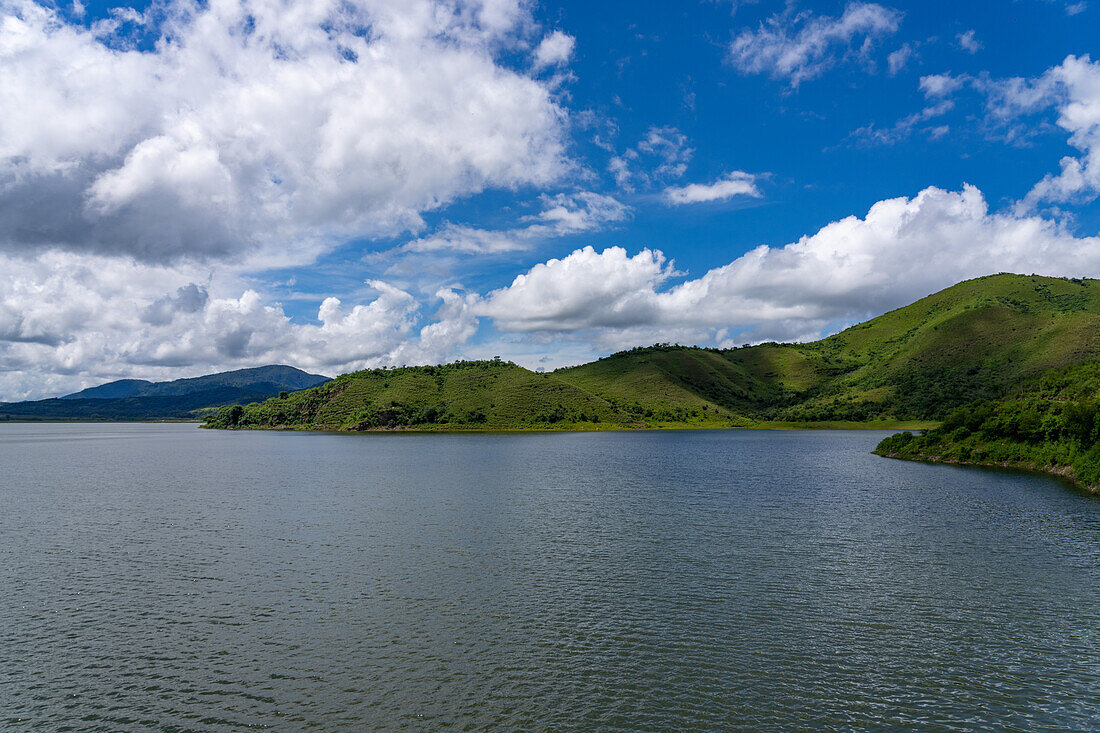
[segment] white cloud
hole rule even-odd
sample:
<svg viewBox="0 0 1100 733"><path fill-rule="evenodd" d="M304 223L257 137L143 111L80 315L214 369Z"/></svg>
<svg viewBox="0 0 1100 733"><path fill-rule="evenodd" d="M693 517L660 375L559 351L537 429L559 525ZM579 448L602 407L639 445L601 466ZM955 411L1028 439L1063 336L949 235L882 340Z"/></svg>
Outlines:
<svg viewBox="0 0 1100 733"><path fill-rule="evenodd" d="M892 127L878 128L873 123L858 128L848 135L848 141L853 144L864 146L889 145L895 144L907 138L919 130L923 130L933 139L938 139L948 132L947 125L928 127L924 124L945 114L954 108L954 102L948 98L941 100L899 120Z"/></svg>
<svg viewBox="0 0 1100 733"><path fill-rule="evenodd" d="M749 341L814 337L831 328L890 310L966 278L1002 271L1073 276L1100 276L1100 237L1077 238L1060 223L1035 215L990 212L980 191L968 185L959 192L928 188L913 197L879 201L862 217L849 216L783 247L761 246L727 264L685 281L661 252L645 248L633 255L618 246L599 251L586 247L529 268L506 286L481 295L450 286L425 299L387 282L371 281L367 297L320 300L316 323L295 323L279 303L245 285L236 276L190 264L153 265L122 258L54 251L34 256L0 255L0 394L6 400L53 395L122 377L162 379L267 363L287 363L328 374L383 365L437 362L490 347L469 344L486 318L504 338L522 339L516 353L584 353L584 348L605 350L662 340L729 345ZM552 198L543 212L555 211ZM512 354L502 345L494 353Z"/></svg>
<svg viewBox="0 0 1100 733"><path fill-rule="evenodd" d="M505 288L488 294L477 312L494 318L498 330L521 332L596 330L590 338L614 343L634 338L635 343L689 335L702 342L719 340L734 332L743 340L816 335L829 324L868 317L905 304L964 279L1000 271L1076 276L1100 276L1100 238L1076 238L1059 224L1040 217L1020 217L1007 213L991 213L980 191L970 185L955 193L929 187L914 197L877 202L864 218L847 217L781 248L758 247L729 264L667 289L663 287L672 275L661 252L644 250L631 258L624 249L612 248L597 253L589 247L537 266Z"/></svg>
<svg viewBox="0 0 1100 733"><path fill-rule="evenodd" d="M429 236L413 240L398 248L399 251L414 252L434 252L447 251L466 254L494 254L527 249L530 245L529 239L522 229L498 230L489 230L446 221L438 230Z"/></svg>
<svg viewBox="0 0 1100 733"><path fill-rule="evenodd" d="M679 205L726 200L738 196L746 196L754 198L761 198L762 194L756 184L757 176L741 171L733 171L722 178L710 184L691 184L680 187L668 187L664 193L666 201L671 205Z"/></svg>
<svg viewBox="0 0 1100 733"><path fill-rule="evenodd" d="M448 222L432 235L414 240L397 249L404 252L431 252L448 251L469 254L493 254L528 249L535 241L602 229L613 223L625 220L630 214L630 209L613 197L592 192L574 192L539 197L544 209L540 213L524 218L525 226L499 230L484 229Z"/></svg>
<svg viewBox="0 0 1100 733"><path fill-rule="evenodd" d="M976 30L969 30L956 36L957 43L959 48L967 53L974 54L983 48L983 44L976 39Z"/></svg>
<svg viewBox="0 0 1100 733"><path fill-rule="evenodd" d="M598 253L589 245L561 259L551 259L516 277L512 284L489 294L485 301L476 306L479 315L492 317L498 328L507 331L565 331L601 327L629 326L657 318L652 289L674 273L663 254L646 249L631 257L621 247L612 247Z"/></svg>
<svg viewBox="0 0 1100 733"><path fill-rule="evenodd" d="M546 85L496 63L497 53L528 33L530 18L521 0L404 0L240 0L195 4L179 1L133 18L119 16L87 28L69 23L56 11L28 0L10 0L0 7L0 248L17 252L60 247L71 251L130 255L149 262L267 255L298 262L345 238L395 233L421 225L420 213L485 188L549 183L569 168L563 147L565 115ZM159 39L151 51L120 47L112 33L124 22L143 22Z"/></svg>
<svg viewBox="0 0 1100 733"><path fill-rule="evenodd" d="M914 54L913 47L907 43L900 48L889 54L887 58L889 75L894 76L903 70L912 58Z"/></svg>
<svg viewBox="0 0 1100 733"><path fill-rule="evenodd" d="M1030 190L1018 206L1023 213L1043 204L1093 200L1100 194L1100 62L1093 62L1088 55L1079 57L1070 55L1060 64L1033 78L994 79L987 75L940 75L921 78L921 87L928 98L945 98L967 87L985 97L987 127L1008 141L1025 140L1040 126L1024 118L1053 107L1058 111L1057 125L1069 134L1069 143L1080 151L1080 155L1063 157L1060 162L1061 172L1048 174Z"/></svg>
<svg viewBox="0 0 1100 733"><path fill-rule="evenodd" d="M965 85L965 79L949 74L940 74L938 75L929 75L921 77L919 85L926 98L934 98L947 96L953 93Z"/></svg>
<svg viewBox="0 0 1100 733"><path fill-rule="evenodd" d="M534 53L535 63L536 68L541 68L568 63L572 57L575 47L575 38L561 31L554 31L541 40Z"/></svg>
<svg viewBox="0 0 1100 733"><path fill-rule="evenodd" d="M1092 62L1087 55L1079 58L1072 56L1066 58L1061 65L1048 71L1044 76L1057 86L1059 96L1057 125L1069 133L1069 143L1082 152L1078 157L1066 156L1060 161L1061 171L1058 175L1049 174L1029 192L1022 203L1024 207L1032 207L1042 202L1066 202L1078 199L1091 200L1100 195L1100 62Z"/></svg>
<svg viewBox="0 0 1100 733"><path fill-rule="evenodd" d="M729 48L730 60L741 73L766 73L775 78L787 78L792 87L797 87L801 82L818 77L845 57L856 57L866 60L875 40L896 33L903 16L902 12L873 3L849 2L840 17L816 16L810 11L793 14L789 11L770 18L755 31L747 30L735 37Z"/></svg>
<svg viewBox="0 0 1100 733"><path fill-rule="evenodd" d="M683 176L694 152L688 145L688 138L676 128L667 126L652 126L635 147L627 150L621 155L611 157L608 168L619 186L631 192L637 186L657 185Z"/></svg>
<svg viewBox="0 0 1100 733"><path fill-rule="evenodd" d="M436 294L442 304L436 312L405 291L382 281L368 281L373 295L364 302L346 306L337 298L325 298L317 310L317 324L292 322L281 305L244 286L236 277L214 276L194 266L149 265L121 258L53 251L34 257L0 256L0 267L6 274L0 281L0 399L10 400L51 396L113 379L134 376L165 379L270 363L285 363L330 374L368 367L417 361L435 362L447 358L453 345L470 336L471 314L455 306L457 296L448 290Z"/></svg>

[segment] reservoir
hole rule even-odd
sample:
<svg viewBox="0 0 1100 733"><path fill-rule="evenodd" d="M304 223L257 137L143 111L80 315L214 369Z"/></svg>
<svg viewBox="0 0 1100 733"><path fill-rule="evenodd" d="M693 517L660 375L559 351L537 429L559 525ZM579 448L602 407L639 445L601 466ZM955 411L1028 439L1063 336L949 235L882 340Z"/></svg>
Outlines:
<svg viewBox="0 0 1100 733"><path fill-rule="evenodd" d="M1100 729L1100 501L1043 476L894 461L869 454L886 432L702 431L511 434L346 434L206 431L189 424L0 424L0 728L233 731L238 729L585 730L760 729Z"/></svg>

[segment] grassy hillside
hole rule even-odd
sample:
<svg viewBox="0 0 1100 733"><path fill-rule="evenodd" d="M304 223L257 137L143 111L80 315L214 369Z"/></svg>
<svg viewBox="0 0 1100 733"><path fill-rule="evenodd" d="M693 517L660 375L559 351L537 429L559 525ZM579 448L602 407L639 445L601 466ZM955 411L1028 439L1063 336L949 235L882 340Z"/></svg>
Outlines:
<svg viewBox="0 0 1100 733"><path fill-rule="evenodd" d="M803 344L766 344L727 350L660 345L621 352L588 364L539 375L505 362L464 362L451 365L357 372L285 400L273 400L232 413L225 409L212 426L359 429L410 427L427 429L483 427L505 429L631 426L636 427L721 427L784 423L879 423L940 420L958 405L1001 397L1046 371L1100 358L1100 281L998 274L965 282L822 340Z"/></svg>
<svg viewBox="0 0 1100 733"><path fill-rule="evenodd" d="M652 346L619 353L592 363L553 372L554 377L600 397L620 409L657 420L674 421L699 413L708 414L714 419L744 423L749 419L744 408L754 403L758 392L773 393L777 389L753 377L728 359L720 351L676 346Z"/></svg>
<svg viewBox="0 0 1100 733"><path fill-rule="evenodd" d="M957 405L1004 395L1023 381L1049 370L1100 355L1100 281L1009 275L998 275L967 281L822 340L804 344L765 344L724 351L668 346L633 349L588 364L558 371L556 375L616 404L639 404L653 413L681 406L709 406L726 416L744 419L798 421L939 420Z"/></svg>
<svg viewBox="0 0 1100 733"><path fill-rule="evenodd" d="M1100 282L1031 276L999 275L968 281L815 343L794 347L809 357L816 370L825 361L838 370L835 375L827 375L793 407L785 411L786 417L849 416L858 419L874 414L929 419L942 418L951 408L976 400L1002 396L1030 378L1048 371L1100 356Z"/></svg>
<svg viewBox="0 0 1100 733"><path fill-rule="evenodd" d="M461 362L439 366L370 370L343 375L316 388L240 408L223 408L208 424L212 427L306 427L316 429L351 430L384 429L416 427L422 429L475 429L595 427L629 427L638 421L602 399L547 374L537 374L509 362L496 360Z"/></svg>
<svg viewBox="0 0 1100 733"><path fill-rule="evenodd" d="M1042 471L1066 477L1093 492L1100 492L1100 360L1049 372L1025 385L1009 397L978 402L952 411L941 426L922 435L897 434L881 442L875 452L884 456L914 460L1009 467Z"/></svg>

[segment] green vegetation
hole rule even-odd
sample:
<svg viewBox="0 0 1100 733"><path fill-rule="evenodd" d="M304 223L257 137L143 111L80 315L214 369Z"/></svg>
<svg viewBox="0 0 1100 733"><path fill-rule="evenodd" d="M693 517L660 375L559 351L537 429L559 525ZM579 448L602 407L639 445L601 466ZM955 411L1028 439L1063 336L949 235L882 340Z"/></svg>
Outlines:
<svg viewBox="0 0 1100 733"><path fill-rule="evenodd" d="M981 401L951 412L941 426L922 435L899 433L881 441L875 452L883 456L922 461L1009 467L1046 472L1066 477L1089 491L1100 492L1100 361L1094 361L1048 373L1026 385L1018 393L1003 399Z"/></svg>
<svg viewBox="0 0 1100 733"><path fill-rule="evenodd" d="M319 387L254 404L222 408L207 426L227 428L298 428L340 430L404 429L441 430L621 428L643 426L628 413L615 409L610 403L549 375L537 374L509 362L495 360L456 362L448 365L370 370L343 375Z"/></svg>
<svg viewBox="0 0 1100 733"><path fill-rule="evenodd" d="M557 373L562 379L616 403L638 402L652 411L678 406L698 408L704 403L742 419L792 422L942 420L952 408L978 400L1004 396L1026 380L1044 372L1100 356L1100 281L1013 275L997 275L967 281L822 340L804 344L763 344L730 350L696 349L665 345L631 350Z"/></svg>
<svg viewBox="0 0 1100 733"><path fill-rule="evenodd" d="M342 376L319 387L234 410L224 407L207 425L211 427L358 430L482 430L830 426L926 426L942 420L958 405L1000 398L1046 372L1100 358L1100 281L998 274L968 281L822 340L804 344L771 343L725 350L662 344L621 352L588 364L540 375L500 360L364 371Z"/></svg>

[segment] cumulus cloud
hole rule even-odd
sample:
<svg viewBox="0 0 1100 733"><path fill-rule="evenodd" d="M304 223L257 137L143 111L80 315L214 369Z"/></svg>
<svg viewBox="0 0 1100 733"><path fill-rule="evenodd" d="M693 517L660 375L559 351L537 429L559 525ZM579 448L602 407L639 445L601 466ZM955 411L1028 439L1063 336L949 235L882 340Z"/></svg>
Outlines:
<svg viewBox="0 0 1100 733"><path fill-rule="evenodd" d="M534 267L505 288L489 293L477 307L479 313L493 318L498 329L515 332L601 330L643 341L688 334L701 341L720 340L734 333L744 340L818 335L826 325L862 318L896 308L963 279L999 271L1085 276L1100 275L1100 238L1076 238L1060 225L1040 217L990 212L981 192L971 185L955 192L930 187L912 198L891 199L875 203L864 218L848 217L783 247L760 246L727 265L670 287L663 287L674 274L661 252L643 250L632 257L620 247L597 252L590 247Z"/></svg>
<svg viewBox="0 0 1100 733"><path fill-rule="evenodd" d="M1024 207L1032 207L1042 202L1064 202L1079 199L1091 200L1100 194L1100 62L1093 62L1087 55L1082 57L1068 56L1061 65L1050 70L1044 76L1059 90L1057 125L1068 132L1070 144L1082 152L1078 157L1066 156L1060 161L1061 171L1057 175L1049 174L1028 193L1023 202Z"/></svg>
<svg viewBox="0 0 1100 733"><path fill-rule="evenodd" d="M741 171L733 171L722 178L710 184L691 184L680 187L668 187L664 193L666 202L672 205L679 205L726 200L738 196L746 196L754 198L761 198L762 194L756 184L757 176Z"/></svg>
<svg viewBox="0 0 1100 733"><path fill-rule="evenodd" d="M646 249L631 257L622 247L612 247L598 253L589 245L565 257L541 263L520 275L507 287L493 292L476 308L479 315L492 317L498 328L507 331L566 331L602 327L622 327L652 320L657 317L652 290L671 276L674 272L662 253Z"/></svg>
<svg viewBox="0 0 1100 733"><path fill-rule="evenodd" d="M299 261L344 238L394 233L421 225L420 213L487 188L549 183L568 169L563 144L564 113L544 84L497 63L498 52L528 32L530 17L521 0L405 0L246 0L158 5L139 18L116 16L88 27L70 23L56 9L27 0L6 0L0 7L0 248L14 253L59 248L69 251L132 256L147 262L240 257L253 252ZM131 48L116 35L123 22L143 22L156 41L149 50Z"/></svg>
<svg viewBox="0 0 1100 733"><path fill-rule="evenodd" d="M33 257L0 256L5 277L0 280L0 398L7 400L48 396L121 377L170 378L267 363L288 363L327 374L391 364L445 360L454 344L469 337L472 315L455 304L456 295L447 289L436 294L438 309L383 281L368 281L373 295L365 302L348 305L333 297L323 299L316 312L316 323L295 323L280 305L233 278L210 278L210 273L191 266L154 265L111 257L54 251Z"/></svg>
<svg viewBox="0 0 1100 733"><path fill-rule="evenodd" d="M849 2L840 17L816 16L810 10L797 13L787 12L773 16L754 30L745 30L735 37L729 48L729 59L738 70L747 74L767 73L773 78L786 78L792 87L819 76L844 58L858 58L867 60L876 40L896 32L904 15L900 11L873 3Z"/></svg>
<svg viewBox="0 0 1100 733"><path fill-rule="evenodd" d="M529 268L503 287L481 294L447 286L426 299L386 281L370 280L370 295L356 303L328 297L320 301L314 322L295 322L279 303L235 279L191 264L153 265L126 259L54 251L29 257L0 255L0 393L7 400L58 394L121 377L171 378L230 368L282 362L329 374L362 368L405 363L435 363L479 349L469 343L485 320L503 337L526 339L529 353L558 353L562 342L605 350L662 340L729 345L758 340L813 338L828 330L898 307L966 278L1002 271L1074 276L1100 276L1100 237L1076 237L1061 223L1041 216L991 211L979 190L967 185L957 192L930 187L913 197L878 201L863 217L849 216L785 246L757 248L727 264L686 280L659 250L585 247ZM543 212L555 210L551 198Z"/></svg>
<svg viewBox="0 0 1100 733"><path fill-rule="evenodd" d="M575 46L575 38L561 31L555 31L542 39L534 51L535 67L542 68L567 63L572 57Z"/></svg>

